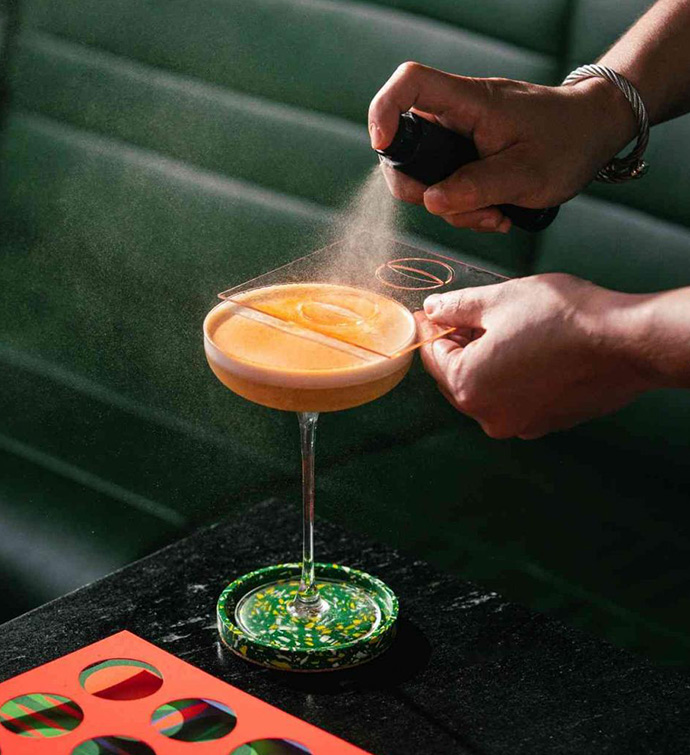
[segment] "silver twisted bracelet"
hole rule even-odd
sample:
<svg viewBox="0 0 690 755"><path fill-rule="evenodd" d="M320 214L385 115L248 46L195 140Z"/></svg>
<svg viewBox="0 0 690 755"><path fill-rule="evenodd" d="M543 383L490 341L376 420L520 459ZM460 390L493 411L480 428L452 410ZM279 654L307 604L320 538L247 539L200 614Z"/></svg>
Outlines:
<svg viewBox="0 0 690 755"><path fill-rule="evenodd" d="M577 68L564 79L562 86L589 78L596 77L604 78L617 87L623 94L631 106L637 121L638 131L637 142L629 154L620 158L615 157L597 173L596 179L608 183L620 183L627 180L640 178L648 171L648 164L642 157L649 142L649 121L647 111L637 90L625 77L608 67L596 64L588 64Z"/></svg>

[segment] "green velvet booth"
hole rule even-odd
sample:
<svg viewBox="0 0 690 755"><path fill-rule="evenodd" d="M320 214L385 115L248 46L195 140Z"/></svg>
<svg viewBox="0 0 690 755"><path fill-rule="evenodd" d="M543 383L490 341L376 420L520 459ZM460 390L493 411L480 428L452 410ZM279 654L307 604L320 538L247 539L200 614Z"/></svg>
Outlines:
<svg viewBox="0 0 690 755"><path fill-rule="evenodd" d="M3 88L0 169L0 617L6 619L97 577L258 499L278 495L298 506L298 438L295 417L249 404L221 387L204 364L200 325L217 292L318 246L327 236L337 212L374 163L365 128L368 101L400 62L411 59L458 73L556 83L575 65L593 60L649 4L644 0L425 0L112 0L1 0ZM374 404L322 418L318 443L318 509L320 513L661 661L680 663L690 659L690 600L688 589L690 393L651 394L615 415L533 442L493 440L447 405L417 363L401 387ZM620 187L595 186L563 208L557 222L541 235L488 236L455 230L417 208L405 208L407 235L509 275L564 270L624 291L650 291L690 284L690 117L654 129L649 151L650 173L642 182Z"/></svg>

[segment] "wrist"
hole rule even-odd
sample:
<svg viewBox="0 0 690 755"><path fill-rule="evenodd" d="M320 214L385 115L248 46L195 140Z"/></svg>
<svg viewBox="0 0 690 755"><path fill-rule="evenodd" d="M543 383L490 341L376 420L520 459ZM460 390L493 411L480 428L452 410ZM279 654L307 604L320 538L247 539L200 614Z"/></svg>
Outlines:
<svg viewBox="0 0 690 755"><path fill-rule="evenodd" d="M592 134L588 135L599 144L599 158L603 165L621 151L631 141L637 136L637 122L632 107L618 87L598 76L594 76L563 86L578 102L578 107L582 109L586 121L592 125Z"/></svg>

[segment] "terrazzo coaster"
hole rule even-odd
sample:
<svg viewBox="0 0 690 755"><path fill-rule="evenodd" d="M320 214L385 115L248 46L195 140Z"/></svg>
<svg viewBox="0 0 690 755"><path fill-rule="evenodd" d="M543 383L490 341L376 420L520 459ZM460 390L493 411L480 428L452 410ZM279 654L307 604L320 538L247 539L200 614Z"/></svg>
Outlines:
<svg viewBox="0 0 690 755"><path fill-rule="evenodd" d="M217 609L218 629L223 642L234 652L249 661L275 669L290 671L318 671L343 669L366 663L387 650L394 639L398 612L398 600L392 590L380 580L362 571L335 564L315 563L316 582L320 595L330 606L322 619L306 622L290 615L287 608L297 594L301 569L300 563L269 566L249 573L228 584L219 599Z"/></svg>

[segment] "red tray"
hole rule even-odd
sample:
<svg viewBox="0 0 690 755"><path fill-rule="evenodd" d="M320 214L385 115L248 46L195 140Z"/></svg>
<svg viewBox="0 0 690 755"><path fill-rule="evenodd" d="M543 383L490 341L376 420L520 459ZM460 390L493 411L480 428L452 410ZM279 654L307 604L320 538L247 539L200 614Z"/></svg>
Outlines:
<svg viewBox="0 0 690 755"><path fill-rule="evenodd" d="M244 746L238 755L367 755L364 751L322 730L276 708L198 669L129 632L124 631L0 684L0 755L71 755L78 748L77 753L120 755L152 753L162 755L232 755L237 748L258 740L286 740L295 744L294 748L274 742L252 750ZM141 743L138 750L128 739L118 742L107 737L128 737ZM195 701L172 708L163 706L178 700ZM105 663L114 660L136 661L143 665ZM83 743L101 738L101 744L85 748ZM54 708L42 709L46 702L53 702ZM71 701L61 705L56 695Z"/></svg>

